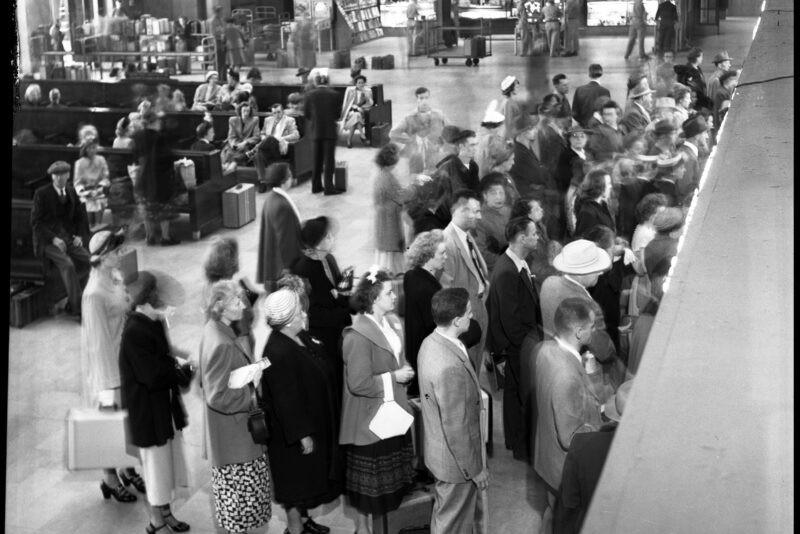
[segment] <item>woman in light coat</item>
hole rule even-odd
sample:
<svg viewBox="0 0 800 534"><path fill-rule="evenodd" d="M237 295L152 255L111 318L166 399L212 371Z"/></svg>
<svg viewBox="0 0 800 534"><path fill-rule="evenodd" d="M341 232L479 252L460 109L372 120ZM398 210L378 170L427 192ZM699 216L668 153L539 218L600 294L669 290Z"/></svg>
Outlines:
<svg viewBox="0 0 800 534"><path fill-rule="evenodd" d="M119 358L121 338L127 314L133 305L118 268L123 238L108 231L101 231L93 236L89 244L92 267L81 301L81 356L82 396L85 406L96 407L100 404L121 406L120 390L122 382L120 377ZM120 472L119 477L115 468L111 467L104 470L105 476L100 488L105 498L113 497L119 502L134 502L138 499L125 488L132 483L140 493L145 493L145 483L132 467Z"/></svg>
<svg viewBox="0 0 800 534"><path fill-rule="evenodd" d="M359 131L362 144L367 147L367 140L365 134L366 111L370 109L373 105L373 100L371 88L366 85L367 80L365 76L359 74L354 79L354 85L347 88L345 92L340 119L343 131L348 132L347 141L348 148L352 148L352 138L356 131Z"/></svg>
<svg viewBox="0 0 800 534"><path fill-rule="evenodd" d="M271 518L271 498L269 465L264 446L254 443L247 426L248 414L251 407L251 393L248 387L237 389L229 388L228 383L231 372L254 362L249 344L238 339L231 324L242 319L245 306L241 289L235 281L222 280L212 285L207 292L205 309L207 320L203 330L199 359L199 370L203 394L206 429L205 439L212 466L212 481L216 518L221 527L232 533L239 533L264 525Z"/></svg>
<svg viewBox="0 0 800 534"><path fill-rule="evenodd" d="M410 433L382 440L368 428L384 398L384 376L391 382L395 402L411 414L404 386L414 377L414 372L404 358L402 325L394 313L396 299L388 273L374 265L359 282L351 299L351 305L359 313L352 326L344 329L343 348L345 382L339 443L346 448L345 489L351 504L357 511L356 534L370 534L368 514L385 514L397 508L413 483L414 470L412 465L413 455Z"/></svg>

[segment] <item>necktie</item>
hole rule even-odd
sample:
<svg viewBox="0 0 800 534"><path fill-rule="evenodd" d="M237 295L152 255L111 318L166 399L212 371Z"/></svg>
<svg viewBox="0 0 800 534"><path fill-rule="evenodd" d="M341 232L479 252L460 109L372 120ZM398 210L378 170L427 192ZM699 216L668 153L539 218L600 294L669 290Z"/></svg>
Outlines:
<svg viewBox="0 0 800 534"><path fill-rule="evenodd" d="M532 276L526 268L522 267L519 272L520 275L523 279L523 281L527 287L531 290L533 289L533 281Z"/></svg>
<svg viewBox="0 0 800 534"><path fill-rule="evenodd" d="M66 203L67 199L67 197L64 189L60 189L59 192L59 200L62 204Z"/></svg>
<svg viewBox="0 0 800 534"><path fill-rule="evenodd" d="M482 269L481 263L478 259L477 252L475 249L471 236L467 235L467 242L471 257L475 267L479 275L480 280L483 286L486 287L486 279Z"/></svg>
<svg viewBox="0 0 800 534"><path fill-rule="evenodd" d="M276 118L273 123L270 134L270 136L275 137L275 133L277 129L278 124L278 120Z"/></svg>

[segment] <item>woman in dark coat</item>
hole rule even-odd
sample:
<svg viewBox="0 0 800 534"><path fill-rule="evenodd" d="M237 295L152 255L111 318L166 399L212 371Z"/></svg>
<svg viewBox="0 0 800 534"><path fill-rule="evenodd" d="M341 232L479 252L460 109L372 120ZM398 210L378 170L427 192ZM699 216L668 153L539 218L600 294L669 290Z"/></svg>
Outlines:
<svg viewBox="0 0 800 534"><path fill-rule="evenodd" d="M611 214L608 205L608 200L611 193L611 178L606 170L597 169L588 173L582 182L575 205L576 219L575 236L584 236L587 231L597 225L603 225L615 232L616 228L614 219Z"/></svg>
<svg viewBox="0 0 800 534"><path fill-rule="evenodd" d="M308 295L309 301L308 317L309 321L308 333L320 340L335 372L337 392L340 398L343 378L343 365L340 344L340 340L343 329L352 323L349 301L350 290L331 252L334 245L334 236L330 221L327 217L321 216L304 222L301 230L301 234L305 247L303 254L291 265L291 271L309 282L311 289Z"/></svg>
<svg viewBox="0 0 800 534"><path fill-rule="evenodd" d="M165 246L178 244L180 241L170 235L170 221L178 216L174 200L177 194L176 183L173 179L174 170L173 165L174 158L167 140L161 130L161 119L154 110L148 109L143 115L142 119L147 127L134 135L134 159L138 166L138 174L134 181L134 190L144 203L146 216L145 220L146 240L148 245L156 245L155 228L156 223L160 224L161 234L160 245Z"/></svg>
<svg viewBox="0 0 800 534"><path fill-rule="evenodd" d="M267 406L272 427L268 450L275 489L275 500L283 505L287 511L288 527L284 534L298 534L325 531L308 516L308 509L329 502L340 496L344 465L338 443L339 411L339 396L336 392L334 371L325 355L325 349L319 341L303 333L308 319L297 292L284 287L268 296L265 303L267 321L272 330L264 350L264 357L272 363L264 372L262 380L263 399Z"/></svg>
<svg viewBox="0 0 800 534"><path fill-rule="evenodd" d="M193 373L190 364L175 357L167 337L163 313L155 308L168 300L164 286L169 278L165 276L141 293L134 312L129 317L122 333L119 362L122 385L122 404L128 411L130 443L138 447L142 463L142 473L146 484L150 521L146 529L148 533L153 533L167 525L173 532L189 531L189 525L176 519L170 511L171 494L176 485L185 485L185 467L175 463L175 456L180 457L182 448L181 431L188 423L179 388L188 386Z"/></svg>
<svg viewBox="0 0 800 534"><path fill-rule="evenodd" d="M420 233L405 253L408 269L404 275L403 284L405 299L405 335L406 357L409 364L416 370L419 349L424 339L433 332L436 326L432 318L431 301L434 294L442 288L438 278L441 273L447 256L442 230L434 230ZM419 385L415 375L409 383L408 395L419 396Z"/></svg>

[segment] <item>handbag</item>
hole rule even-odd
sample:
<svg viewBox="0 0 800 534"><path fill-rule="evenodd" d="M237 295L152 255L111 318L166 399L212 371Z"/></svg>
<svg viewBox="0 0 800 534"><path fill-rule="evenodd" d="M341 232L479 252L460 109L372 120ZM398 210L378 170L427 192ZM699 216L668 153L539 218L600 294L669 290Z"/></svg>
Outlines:
<svg viewBox="0 0 800 534"><path fill-rule="evenodd" d="M414 417L394 401L393 387L391 381L391 374L382 375L384 390L384 401L369 424L369 430L381 439L387 439L392 437L404 435L413 423Z"/></svg>
<svg viewBox="0 0 800 534"><path fill-rule="evenodd" d="M250 382L249 386L251 394L251 404L248 416L247 426L253 440L257 444L265 445L269 442L270 434L266 414L260 406L258 401L258 397L256 389L254 385Z"/></svg>

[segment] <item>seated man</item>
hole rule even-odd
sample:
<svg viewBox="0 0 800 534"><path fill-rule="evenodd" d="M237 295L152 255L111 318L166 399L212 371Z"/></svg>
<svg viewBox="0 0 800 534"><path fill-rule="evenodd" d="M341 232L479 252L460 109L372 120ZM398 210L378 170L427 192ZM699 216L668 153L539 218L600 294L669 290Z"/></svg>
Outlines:
<svg viewBox="0 0 800 534"><path fill-rule="evenodd" d="M289 145L297 142L300 138L295 119L284 113L281 104L277 103L271 106L271 115L266 118L261 133L261 140L258 146L254 148L256 168L259 178L259 192L266 192L266 185L264 179L266 169L271 163L285 159L288 153Z"/></svg>
<svg viewBox="0 0 800 534"><path fill-rule="evenodd" d="M196 127L197 140L191 145L190 150L204 152L211 152L220 148L214 142L215 131L212 123L204 120ZM234 161L226 161L225 157L221 156L222 160L222 169L224 175L236 171L237 165Z"/></svg>
<svg viewBox="0 0 800 534"><path fill-rule="evenodd" d="M241 90L239 83L240 78L239 73L231 69L227 73L227 83L220 88L219 93L219 102L216 109L221 110L230 110L234 109L238 94Z"/></svg>
<svg viewBox="0 0 800 534"><path fill-rule="evenodd" d="M90 264L90 256L84 245L88 243L89 235L88 215L73 186L67 184L70 171L70 165L63 161L56 161L47 169L52 178L52 184L37 189L34 195L31 221L35 254L44 260L49 258L58 269L67 292L68 300L67 312L75 317L80 318L82 293L83 289L78 273L88 271Z"/></svg>

